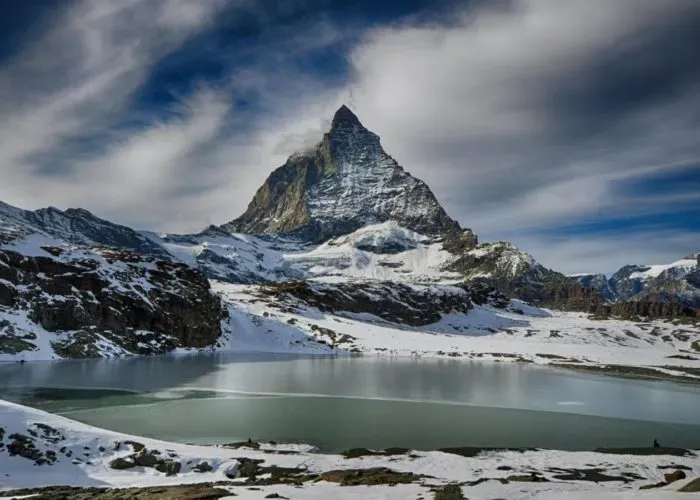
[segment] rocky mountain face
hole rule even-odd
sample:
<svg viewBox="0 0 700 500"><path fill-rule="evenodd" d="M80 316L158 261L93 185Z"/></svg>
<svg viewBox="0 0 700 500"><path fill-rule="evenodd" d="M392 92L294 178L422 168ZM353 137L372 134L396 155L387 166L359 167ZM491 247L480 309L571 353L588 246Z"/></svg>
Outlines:
<svg viewBox="0 0 700 500"><path fill-rule="evenodd" d="M444 270L461 275L463 281L487 284L512 297L550 303L559 287L574 288L578 285L561 274L544 268L527 255L506 242L478 246L478 238L471 230L460 228L459 224L448 216L426 184L407 173L381 146L379 137L365 128L347 107L343 106L336 112L329 131L314 149L292 155L284 165L273 172L257 192L245 213L237 219L216 229L229 233L274 234L296 237L307 243L317 244L390 221L398 226L429 238L447 253L440 265ZM366 259L375 260L374 255L407 252L405 240L400 241L395 235L387 239L383 231L377 235L362 234L367 244L354 244L355 250L367 252ZM356 266L355 256L343 257L343 266ZM215 267L210 259L200 265L210 269ZM221 253L213 257L217 264L223 264ZM401 263L386 263L397 266Z"/></svg>
<svg viewBox="0 0 700 500"><path fill-rule="evenodd" d="M403 227L425 235L441 235L451 231L459 231L459 224L448 216L426 184L410 175L390 156L383 150L378 136L366 129L349 109L343 105L335 114L330 130L315 148L291 156L284 165L273 172L257 192L244 215L220 227L226 231L253 234L275 233L297 236L308 242L319 243L336 236L350 233L366 225L392 220Z"/></svg>
<svg viewBox="0 0 700 500"><path fill-rule="evenodd" d="M570 277L585 288L592 289L599 293L606 301L615 301L617 298L617 294L612 284L604 274L597 273L597 274L574 275Z"/></svg>
<svg viewBox="0 0 700 500"><path fill-rule="evenodd" d="M508 242L479 243L477 236L448 216L426 184L410 175L382 148L379 137L365 128L351 111L343 106L336 112L330 129L313 149L293 155L264 182L243 215L229 223L190 235L161 235L139 231L103 220L82 209L26 211L0 203L0 353L33 353L44 350L65 357L163 353L179 347L207 347L219 343L226 309L210 287L209 280L260 286L260 296L283 307L309 307L341 314L369 314L389 322L421 327L438 321L446 313L470 314L475 304L508 309L510 299L520 299L541 306L600 314L659 316L697 315L700 310L700 255L694 255L667 266L627 266L608 279L602 275L569 277L543 266Z"/></svg>
<svg viewBox="0 0 700 500"><path fill-rule="evenodd" d="M63 211L53 207L45 208L34 211L23 210L0 202L0 244L9 242L31 235L37 235L55 239L67 243L78 245L91 245L125 249L138 253L164 257L169 255L161 246L153 242L139 232L128 227L116 224L97 217L85 209L70 209Z"/></svg>
<svg viewBox="0 0 700 500"><path fill-rule="evenodd" d="M164 248L132 229L105 221L83 210L59 210L52 208L29 212L0 203L0 353L26 353L31 360L31 354L47 348L61 357L88 357L111 355L164 353L179 347L202 347L215 345L221 334L221 324L224 314L220 299L211 292L209 282L201 272L173 259Z"/></svg>
<svg viewBox="0 0 700 500"><path fill-rule="evenodd" d="M264 297L274 297L277 306L293 307L300 304L317 308L321 311L333 313L361 313L371 314L392 323L419 326L429 325L440 320L442 314L457 312L467 313L473 307L469 291L457 287L413 286L404 283L388 282L370 282L324 283L301 281L268 285L261 288L260 294Z"/></svg>
<svg viewBox="0 0 700 500"><path fill-rule="evenodd" d="M114 354L161 354L178 347L207 347L216 343L221 332L220 322L224 315L220 301L210 290L209 283L200 272L180 263L155 259L124 251L101 248L74 250L58 247L44 247L46 254L28 256L12 251L0 250L0 350L7 352L34 351L38 331L53 332L51 344L55 353L65 357L94 357L107 350Z"/></svg>
<svg viewBox="0 0 700 500"><path fill-rule="evenodd" d="M636 303L627 307L633 309L666 310L670 307L662 304L677 303L676 309L700 309L700 254L692 254L678 261L664 265L628 265L621 268L609 278L602 275L580 275L572 277L583 286L597 291L610 302L615 304L618 309L623 307L619 303Z"/></svg>

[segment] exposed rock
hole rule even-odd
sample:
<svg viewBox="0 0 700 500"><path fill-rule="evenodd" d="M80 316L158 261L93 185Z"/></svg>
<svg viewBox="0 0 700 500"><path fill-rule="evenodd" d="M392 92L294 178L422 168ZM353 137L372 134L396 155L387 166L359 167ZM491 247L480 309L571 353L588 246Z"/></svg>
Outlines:
<svg viewBox="0 0 700 500"><path fill-rule="evenodd" d="M137 354L165 353L177 347L205 347L215 343L221 332L220 322L224 314L219 298L212 293L208 281L201 273L183 264L136 255L128 252L93 248L71 253L58 249L58 257L25 256L12 251L0 250L0 258L6 265L0 266L0 281L22 290L15 299L17 307L29 311L29 318L49 332L67 332L57 337L53 344L55 351L62 356L77 358L102 356L100 347L106 339L126 352ZM17 352L34 348L27 335L11 330L12 325L0 325L3 350Z"/></svg>
<svg viewBox="0 0 700 500"><path fill-rule="evenodd" d="M472 307L469 293L463 289L452 287L420 287L394 282L355 282L330 284L305 282L291 282L261 286L259 293L263 296L275 297L276 302L291 298L323 311L362 313L369 313L391 322L416 326L431 324L440 320L442 314L453 312L467 313Z"/></svg>
<svg viewBox="0 0 700 500"><path fill-rule="evenodd" d="M533 472L528 475L511 475L506 478L507 481L512 482L548 482L549 480L545 477Z"/></svg>
<svg viewBox="0 0 700 500"><path fill-rule="evenodd" d="M142 451L132 457L136 465L140 466L153 468L162 461L158 455L151 450L143 449Z"/></svg>
<svg viewBox="0 0 700 500"><path fill-rule="evenodd" d="M204 473L209 472L213 470L213 468L208 462L204 461L199 463L192 468L193 472L202 473Z"/></svg>
<svg viewBox="0 0 700 500"><path fill-rule="evenodd" d="M446 485L436 488L434 492L434 500L467 500L467 497L465 497L460 486L456 484L449 484L451 485Z"/></svg>
<svg viewBox="0 0 700 500"><path fill-rule="evenodd" d="M165 460L167 461L162 461L156 464L154 468L158 471L166 474L166 476L170 476L177 475L180 471L182 466L181 462L173 460Z"/></svg>
<svg viewBox="0 0 700 500"><path fill-rule="evenodd" d="M227 477L232 479L243 478L255 479L257 475L261 473L261 467L258 465L264 462L265 460L241 458L237 458L239 464L232 476L226 473Z"/></svg>
<svg viewBox="0 0 700 500"><path fill-rule="evenodd" d="M136 463L130 459L118 457L112 460L109 464L110 468L118 470L123 470L135 467Z"/></svg>
<svg viewBox="0 0 700 500"><path fill-rule="evenodd" d="M145 445L139 442L128 440L122 444L130 446L133 450L134 451L138 453L145 449ZM119 450L121 443L117 442L115 442L115 450Z"/></svg>
<svg viewBox="0 0 700 500"><path fill-rule="evenodd" d="M8 436L9 441L6 446L8 452L10 456L18 456L37 462L43 458L43 453L39 450L36 447L33 439L25 435L17 433L15 433Z"/></svg>
<svg viewBox="0 0 700 500"><path fill-rule="evenodd" d="M700 478L696 478L677 490L680 492L700 492Z"/></svg>
<svg viewBox="0 0 700 500"><path fill-rule="evenodd" d="M575 281L584 288L589 288L594 290L607 301L613 301L617 300L617 295L611 283L604 274L587 274L585 275L581 275L569 276Z"/></svg>
<svg viewBox="0 0 700 500"><path fill-rule="evenodd" d="M335 113L330 130L316 147L308 151L292 155L283 166L274 171L257 192L244 214L236 220L222 226L225 231L257 234L266 233L280 233L298 236L307 241L318 243L339 235L347 234L368 224L394 220L404 227L426 235L439 235L459 228L457 222L448 217L426 184L407 173L381 147L379 137L363 127L356 116L347 107L343 106Z"/></svg>
<svg viewBox="0 0 700 500"><path fill-rule="evenodd" d="M404 455L409 454L411 450L406 448L388 448L384 450L378 451L371 450L364 448L354 448L342 452L341 454L345 459L357 458L367 456L391 456Z"/></svg>
<svg viewBox="0 0 700 500"><path fill-rule="evenodd" d="M415 482L423 477L410 472L399 472L383 467L376 468L336 470L325 472L319 475L318 480L338 483L342 486L377 485L385 485L406 484Z"/></svg>
<svg viewBox="0 0 700 500"><path fill-rule="evenodd" d="M669 484L679 480L687 478L686 477L686 473L682 470L678 469L673 472L665 474L664 475L664 480Z"/></svg>
<svg viewBox="0 0 700 500"><path fill-rule="evenodd" d="M91 487L52 486L47 487L16 490L12 492L13 496L28 496L35 500L165 500L215 500L236 495L225 489L215 487L209 483L192 485L143 487L129 488L112 488L114 489Z"/></svg>

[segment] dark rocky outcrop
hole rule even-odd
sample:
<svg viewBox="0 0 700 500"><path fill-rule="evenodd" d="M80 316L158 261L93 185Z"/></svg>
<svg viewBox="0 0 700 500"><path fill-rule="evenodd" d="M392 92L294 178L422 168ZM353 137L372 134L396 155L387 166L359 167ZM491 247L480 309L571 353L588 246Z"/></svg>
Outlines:
<svg viewBox="0 0 700 500"><path fill-rule="evenodd" d="M28 496L35 500L165 500L215 500L220 498L234 496L231 492L226 489L216 487L210 483L204 483L193 485L113 488L58 486L15 490L6 494L14 496ZM0 497L6 496L0 492Z"/></svg>
<svg viewBox="0 0 700 500"><path fill-rule="evenodd" d="M219 298L212 293L208 281L200 272L182 264L124 251L105 249L85 249L74 253L63 248L47 248L48 256L25 256L12 251L0 250L0 282L5 284L5 289L13 290L12 300L14 308L26 311L28 318L46 330L58 333L53 343L56 352L63 357L94 357L103 355L98 346L105 338L128 352L136 354L164 353L178 347L205 347L215 344L221 332L220 322L224 314ZM0 327L0 334L4 339L3 350L24 350L30 345L33 335L9 324Z"/></svg>
<svg viewBox="0 0 700 500"><path fill-rule="evenodd" d="M454 312L467 313L472 307L469 293L462 289L450 287L417 287L401 283L385 282L352 282L329 284L300 281L260 286L259 294L263 296L274 297L277 302L292 299L291 305L295 301L324 311L358 313L367 313L395 323L417 326L432 324L440 320L442 314Z"/></svg>

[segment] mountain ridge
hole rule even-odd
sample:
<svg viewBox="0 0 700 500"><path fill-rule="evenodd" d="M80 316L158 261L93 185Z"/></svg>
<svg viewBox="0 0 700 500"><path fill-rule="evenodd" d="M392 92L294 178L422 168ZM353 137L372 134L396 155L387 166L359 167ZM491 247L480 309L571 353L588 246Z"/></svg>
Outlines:
<svg viewBox="0 0 700 500"><path fill-rule="evenodd" d="M448 216L427 185L407 172L382 148L379 136L366 129L352 111L343 104L334 115L330 129L316 146L306 151L292 154L282 166L273 171L256 193L245 212L239 217L221 226L225 231L252 234L276 233L295 236L314 243L321 243L333 237L348 234L364 226L394 220L404 227L422 234L435 236L462 230L459 223Z"/></svg>
<svg viewBox="0 0 700 500"><path fill-rule="evenodd" d="M101 219L84 209L26 211L0 203L0 249L11 269L7 283L0 280L0 300L14 318L16 306L33 309L35 319L46 326L95 340L94 332L85 333L83 326L120 330L114 338L119 350L151 349L140 345L135 331L165 332L166 317L178 311L209 326L205 336L170 339L157 350L211 344L217 331L223 335L221 302L212 301L210 285L217 282L261 286L320 282L335 283L321 293L303 296L313 307L338 309L338 297L353 295L353 312L374 314L376 303L391 304L400 312L402 301L418 311L420 299L439 305L442 295L463 298L466 312L471 301L486 300L505 308L511 298L542 307L604 315L673 317L697 312L696 291L700 283L700 274L692 270L679 274L650 266L626 266L613 287L604 277L572 278L546 267L509 242L479 242L477 235L449 216L426 184L405 171L382 147L379 136L366 129L352 111L343 105L334 115L330 129L313 149L291 155L285 164L273 171L256 193L244 214L228 223L193 234L160 234L136 230ZM24 278L37 291L48 285L58 298L48 303L24 292ZM109 283L113 292L99 300L115 305L98 309L99 284ZM128 318L128 307L144 310L143 318ZM635 302L613 301L625 290ZM126 318L115 322L109 312L111 306ZM188 298L180 304L171 291L179 290ZM29 272L18 255L28 259L34 272ZM63 309L53 306L58 301L69 305ZM51 319L54 313L62 317L58 324ZM638 273L656 273L644 280ZM178 281L174 288L168 285L168 278ZM412 292L430 287L431 293ZM25 341L12 334L14 343Z"/></svg>

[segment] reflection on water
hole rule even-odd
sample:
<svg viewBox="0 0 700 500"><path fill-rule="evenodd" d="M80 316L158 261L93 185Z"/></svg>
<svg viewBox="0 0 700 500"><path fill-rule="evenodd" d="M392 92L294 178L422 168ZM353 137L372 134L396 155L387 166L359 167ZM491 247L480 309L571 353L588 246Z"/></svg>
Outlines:
<svg viewBox="0 0 700 500"><path fill-rule="evenodd" d="M221 442L250 437L312 443L331 449L359 446L377 447L403 446L427 449L455 445L494 446L531 446L589 450L598 446L644 446L656 438L667 444L700 448L700 402L700 387L661 382L623 379L547 369L529 365L438 360L309 357L278 355L210 355L0 365L0 391L5 397L113 430L190 442Z"/></svg>

